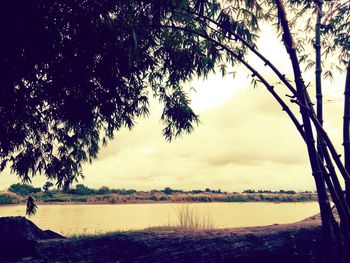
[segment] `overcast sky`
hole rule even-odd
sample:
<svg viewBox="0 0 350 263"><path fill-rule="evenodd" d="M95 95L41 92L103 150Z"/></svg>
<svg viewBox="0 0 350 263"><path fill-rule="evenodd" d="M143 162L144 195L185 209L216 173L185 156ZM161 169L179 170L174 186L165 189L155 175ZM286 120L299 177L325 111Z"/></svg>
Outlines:
<svg viewBox="0 0 350 263"><path fill-rule="evenodd" d="M97 160L91 165L84 165L85 180L79 182L94 188L104 186L115 188L132 188L140 190L159 189L166 187L188 190L210 188L228 191L241 191L245 189L272 189L314 190L314 183L309 166L306 148L292 123L271 96L262 86L255 89L250 85L251 80L246 71L239 69L235 79L230 75L224 78L218 75L212 75L206 80L196 80L187 85L194 87L197 92L191 92L192 106L200 116L201 123L191 135L186 135L170 143L166 142L162 136L162 126L160 122L161 107L153 102L150 119L139 119L133 131L121 130L107 147L102 149ZM340 74L332 84L328 82L324 84L326 125L328 132L341 152L342 95L345 76ZM289 75L290 69L285 52L279 42L274 40L273 33L267 31L259 43L260 51ZM0 189L4 189L19 180L6 170L0 176ZM41 186L46 180L42 177L36 177L32 183L36 186ZM264 68L250 56L250 61L259 69ZM276 83L276 88L283 97L286 92ZM276 81L268 71L264 75L272 82ZM313 82L313 73L311 72L304 77Z"/></svg>

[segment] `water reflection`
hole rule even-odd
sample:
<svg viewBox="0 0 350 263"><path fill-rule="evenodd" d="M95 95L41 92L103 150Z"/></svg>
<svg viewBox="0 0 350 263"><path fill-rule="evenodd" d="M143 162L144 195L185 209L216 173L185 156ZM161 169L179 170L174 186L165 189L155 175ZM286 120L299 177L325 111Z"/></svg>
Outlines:
<svg viewBox="0 0 350 263"><path fill-rule="evenodd" d="M178 209L181 204L167 203L158 203L154 204L128 204L118 205L114 204L94 205L39 205L38 213L29 219L43 229L50 229L64 235L69 235L85 233L100 233L118 230L132 230L143 229L148 227L176 225L178 223L177 214ZM297 203L196 203L188 204L189 207L205 217L209 217L216 228L223 228L265 225L280 223L292 223L303 219L314 214L318 213L319 210L317 202ZM16 216L25 214L25 205L18 205L14 206L0 206L0 216Z"/></svg>

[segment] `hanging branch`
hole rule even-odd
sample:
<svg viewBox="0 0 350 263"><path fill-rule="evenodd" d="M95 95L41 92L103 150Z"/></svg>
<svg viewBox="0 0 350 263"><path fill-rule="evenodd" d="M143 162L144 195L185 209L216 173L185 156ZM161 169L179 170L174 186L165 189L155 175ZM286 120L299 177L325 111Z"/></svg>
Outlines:
<svg viewBox="0 0 350 263"><path fill-rule="evenodd" d="M245 40L241 36L229 29L225 28L224 30L228 32L228 33L233 36L226 36L228 39L236 41L238 40L245 46L254 53L257 57L261 59L265 65L269 67L278 77L287 88L292 92L293 96L296 96L297 94L296 90L288 80L286 79L285 74L283 74L264 56L252 45ZM208 17L199 14L187 9L182 9L174 7L177 9L184 14L183 12L186 12L190 14L195 16L194 18L198 20L198 18L205 20L217 26L218 27L223 29L221 24L214 20ZM208 28L212 29L209 25Z"/></svg>
<svg viewBox="0 0 350 263"><path fill-rule="evenodd" d="M195 31L191 29L177 26L173 25L172 26L166 25L162 25L162 27L175 29L184 31L193 34L203 37L205 39L210 41L220 47L231 55L241 63L251 72L252 72L252 76L256 76L265 86L272 95L275 98L282 108L282 110L286 112L298 130L303 139L305 139L305 134L302 126L297 119L286 103L283 100L275 91L273 86L269 84L267 80L256 70L247 62L240 56L236 54L231 50L227 47L214 39L211 38L207 35L200 32Z"/></svg>
<svg viewBox="0 0 350 263"><path fill-rule="evenodd" d="M228 39L236 41L238 40L245 46L249 49L263 61L279 78L292 93L294 97L297 97L297 93L295 89L290 82L286 80L285 75L280 72L271 62L260 53L257 50L254 46L245 41L242 37L231 30L224 28L229 33L228 36L224 36ZM211 23L222 29L222 25L216 21L210 18L194 12L188 9L174 8L178 9L181 14L185 15L205 24L203 25L217 33L218 31L209 26L207 23ZM334 182L336 191L337 193L341 193L342 191L341 187L334 168L333 168L333 172L329 173L331 174L332 182ZM302 105L310 111L310 114L315 114L310 97L306 93L306 105ZM328 154L327 167L333 167L331 160ZM340 194L338 194L340 200L343 200L343 196ZM316 154L319 154L323 151L321 150ZM321 160L324 158L317 157ZM328 183L328 187L332 187ZM290 101L295 102L295 99ZM334 151L332 151L332 152L334 156ZM334 149L335 151L334 147L330 147ZM189 16L193 15L194 17ZM327 141L330 142L330 140Z"/></svg>
<svg viewBox="0 0 350 263"><path fill-rule="evenodd" d="M242 37L231 30L225 29L228 33L232 35L233 37L226 36L232 40L239 40L245 46L249 49L267 65L278 77L282 82L292 93L294 97L298 99L300 104L301 100L298 98L298 94L296 90L288 80L286 79L285 74L283 74L266 58L253 46L243 39ZM327 138L322 138L327 142L325 142L330 150L333 159L334 158L339 159L339 155L336 151L333 145L326 132L321 125L321 127L315 123L315 118L311 118L311 120L315 126L318 126L318 130L322 137L326 134ZM187 9L182 9L174 7L174 8L179 10L179 12L186 12L190 14L196 16L193 18L199 18L208 21L213 24L221 28L221 24L214 20L208 17L199 14ZM306 92L305 96L307 101L302 105L307 108L310 114L317 115L313 108L311 100L308 93ZM344 172L345 169L341 168L343 166L340 161L336 161L337 166L341 172L341 174L345 181L350 180L350 175L349 177L350 172ZM348 206L350 207L350 202L348 202ZM306 91L306 88L302 89ZM294 99L292 102L296 102ZM350 198L350 193L348 195ZM212 29L211 27L208 28ZM350 106L349 109L350 112Z"/></svg>
<svg viewBox="0 0 350 263"><path fill-rule="evenodd" d="M230 54L249 69L266 87L269 91L279 103L289 116L298 129L303 139L305 140L305 135L304 131L302 127L288 107L275 91L271 85L252 67L248 63L223 44L211 38L207 34L195 31L189 28L180 27L176 26L166 26L162 26L183 31L200 36L207 40L212 42ZM349 222L350 215L345 203L343 196L338 194L339 192L340 185L334 170L331 169L332 165L331 161L328 158L329 170L330 170L329 174L324 166L320 166L320 171L324 174L326 182L331 194L332 199L336 206L343 223L344 222ZM335 235L340 236L339 228L332 214L330 217L331 224L334 225L333 229L337 234ZM346 228L349 224L345 223L341 225ZM321 158L320 157L317 152L317 157L320 162ZM308 106L307 110L311 111Z"/></svg>
<svg viewBox="0 0 350 263"><path fill-rule="evenodd" d="M34 198L33 200L32 196L28 196L27 202L26 205L26 215L31 216L36 214L37 210L37 205L35 203Z"/></svg>

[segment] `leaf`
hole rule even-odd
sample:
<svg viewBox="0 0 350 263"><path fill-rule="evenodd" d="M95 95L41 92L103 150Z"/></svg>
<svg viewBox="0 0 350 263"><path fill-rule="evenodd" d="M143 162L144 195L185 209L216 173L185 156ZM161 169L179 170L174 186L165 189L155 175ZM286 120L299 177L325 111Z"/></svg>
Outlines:
<svg viewBox="0 0 350 263"><path fill-rule="evenodd" d="M28 216L32 216L36 214L37 210L37 205L35 203L34 199L30 196L28 196L26 207L26 215Z"/></svg>

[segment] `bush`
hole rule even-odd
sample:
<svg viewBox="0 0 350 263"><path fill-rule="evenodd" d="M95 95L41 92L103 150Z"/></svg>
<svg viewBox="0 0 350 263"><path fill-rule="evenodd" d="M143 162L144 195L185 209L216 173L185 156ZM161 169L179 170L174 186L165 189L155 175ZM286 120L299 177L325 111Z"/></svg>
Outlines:
<svg viewBox="0 0 350 263"><path fill-rule="evenodd" d="M153 195L152 195L148 198L153 201L158 201L158 200L157 196Z"/></svg>
<svg viewBox="0 0 350 263"><path fill-rule="evenodd" d="M163 193L169 195L170 195L174 192L173 191L171 188L167 187L163 190L162 191Z"/></svg>
<svg viewBox="0 0 350 263"><path fill-rule="evenodd" d="M127 189L113 189L109 191L112 193L113 193L121 195L128 195L135 194L137 191L133 189L125 190Z"/></svg>
<svg viewBox="0 0 350 263"><path fill-rule="evenodd" d="M87 202L87 198L83 197L74 197L69 200L72 202Z"/></svg>
<svg viewBox="0 0 350 263"><path fill-rule="evenodd" d="M8 189L9 191L17 194L23 196L28 195L32 193L36 193L41 191L41 188L36 188L30 185L22 184L18 183L16 184L12 184Z"/></svg>
<svg viewBox="0 0 350 263"><path fill-rule="evenodd" d="M256 191L255 190L247 189L248 190L244 190L243 193L250 194L256 193Z"/></svg>
<svg viewBox="0 0 350 263"><path fill-rule="evenodd" d="M66 202L67 200L66 199L56 198L50 198L52 199L47 199L43 201L45 202Z"/></svg>
<svg viewBox="0 0 350 263"><path fill-rule="evenodd" d="M69 193L79 195L90 195L95 194L95 190L89 188L82 184L77 184L75 189L71 189L69 192Z"/></svg>
<svg viewBox="0 0 350 263"><path fill-rule="evenodd" d="M170 199L166 196L160 196L158 200L161 201L165 201Z"/></svg>
<svg viewBox="0 0 350 263"><path fill-rule="evenodd" d="M43 187L43 189L46 193L49 189L50 188L53 186L53 183L49 182L46 182Z"/></svg>
<svg viewBox="0 0 350 263"><path fill-rule="evenodd" d="M13 204L18 203L18 199L15 198L8 195L0 195L0 205Z"/></svg>
<svg viewBox="0 0 350 263"><path fill-rule="evenodd" d="M105 186L103 186L97 190L97 194L100 195L109 194L110 192L109 188Z"/></svg>

